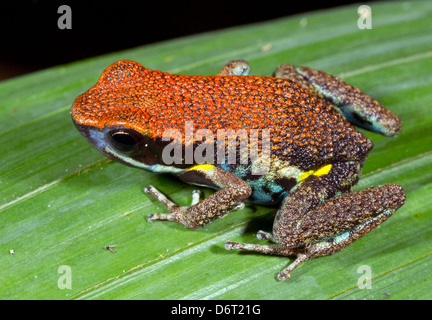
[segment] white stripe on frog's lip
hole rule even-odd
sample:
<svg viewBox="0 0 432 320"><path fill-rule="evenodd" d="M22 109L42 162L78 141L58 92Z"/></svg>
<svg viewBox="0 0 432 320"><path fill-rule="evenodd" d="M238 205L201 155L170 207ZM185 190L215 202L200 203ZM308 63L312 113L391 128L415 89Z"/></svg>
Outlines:
<svg viewBox="0 0 432 320"><path fill-rule="evenodd" d="M118 159L134 167L144 169L148 171L159 173L170 173L177 174L182 172L186 169L182 169L171 166L166 166L159 164L147 165L132 158L128 156L118 152L111 148L105 141L105 132L93 129L89 129L87 132L88 135L87 140L92 144L99 150L103 151L108 154L114 157L114 159Z"/></svg>
<svg viewBox="0 0 432 320"><path fill-rule="evenodd" d="M178 174L186 170L184 169L178 168L171 166L166 166L159 164L145 165L147 164L137 161L130 157L117 152L109 147L108 145L105 145L103 149L106 153L111 155L115 158L119 159L125 163L129 164L132 166L139 168L144 169L148 171L159 173L169 173Z"/></svg>

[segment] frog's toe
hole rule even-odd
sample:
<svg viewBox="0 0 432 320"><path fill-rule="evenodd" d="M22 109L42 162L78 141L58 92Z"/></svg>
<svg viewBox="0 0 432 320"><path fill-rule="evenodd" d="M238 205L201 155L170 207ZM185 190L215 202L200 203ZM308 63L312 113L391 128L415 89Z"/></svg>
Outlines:
<svg viewBox="0 0 432 320"><path fill-rule="evenodd" d="M290 278L290 273L295 269L301 264L308 260L309 260L309 256L305 254L298 254L295 260L287 267L278 273L278 280L283 281Z"/></svg>
<svg viewBox="0 0 432 320"><path fill-rule="evenodd" d="M272 234L261 230L259 230L256 235L257 239L260 240L268 240L272 242L275 242Z"/></svg>
<svg viewBox="0 0 432 320"><path fill-rule="evenodd" d="M149 194L153 196L156 199L165 205L170 211L171 212L177 208L179 206L167 198L164 194L157 189L151 185L150 185L144 188L144 192Z"/></svg>
<svg viewBox="0 0 432 320"><path fill-rule="evenodd" d="M156 220L162 220L173 221L173 215L169 213L157 213L155 214L151 214L147 216L147 220L148 222L152 222Z"/></svg>
<svg viewBox="0 0 432 320"><path fill-rule="evenodd" d="M245 206L246 205L242 202L240 202L237 206L232 209L235 210L240 210L244 208Z"/></svg>
<svg viewBox="0 0 432 320"><path fill-rule="evenodd" d="M291 272L301 264L309 259L310 255L304 253L304 248L285 248L280 246L270 245L265 245L245 243L239 242L227 241L225 244L225 250L243 250L261 253L264 254L273 254L285 256L295 256L297 257L293 263L292 263L278 274L278 280L285 280L289 278ZM260 235L272 235L261 231Z"/></svg>
<svg viewBox="0 0 432 320"><path fill-rule="evenodd" d="M176 206L171 208L169 213L159 213L151 214L147 216L147 220L148 222L152 222L158 220L171 221L181 223L185 225L185 226L189 228L194 228L185 224L184 219L185 212L190 208L192 207L186 206L180 206L176 205Z"/></svg>
<svg viewBox="0 0 432 320"><path fill-rule="evenodd" d="M198 203L199 203L200 198L201 194L201 191L199 190L193 190L192 193L192 197L191 206L196 205Z"/></svg>

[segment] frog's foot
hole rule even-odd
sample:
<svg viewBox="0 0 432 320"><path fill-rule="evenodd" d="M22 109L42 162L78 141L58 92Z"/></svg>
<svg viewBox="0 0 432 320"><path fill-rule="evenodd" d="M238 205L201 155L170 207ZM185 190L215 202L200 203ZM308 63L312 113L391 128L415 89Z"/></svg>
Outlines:
<svg viewBox="0 0 432 320"><path fill-rule="evenodd" d="M284 280L290 277L290 273L297 267L302 263L309 259L303 247L299 247L285 248L281 246L269 245L252 244L237 242L227 241L225 244L225 249L230 250L242 250L258 252L264 254L274 254L286 256L297 256L294 262L289 265L289 266L279 273L278 278L280 280ZM261 230L259 230L256 235L257 239L262 240L267 240L272 242L276 242L272 234Z"/></svg>
<svg viewBox="0 0 432 320"><path fill-rule="evenodd" d="M261 230L259 230L256 236L258 240L267 240L272 242L276 242L272 234Z"/></svg>
<svg viewBox="0 0 432 320"><path fill-rule="evenodd" d="M149 194L166 206L170 213L161 213L151 214L147 216L147 221L152 222L156 220L177 221L178 219L178 215L187 210L191 206L180 206L173 202L169 199L161 192L157 189L151 185L144 188L144 192ZM200 190L192 190L192 196L191 207L199 203L201 192Z"/></svg>
<svg viewBox="0 0 432 320"><path fill-rule="evenodd" d="M307 254L304 254L304 248L295 248L297 247L289 248L285 248L280 246L268 245L253 244L238 242L227 241L225 244L225 249L230 250L243 250L256 252L264 254L273 254L285 256L297 256L297 258L286 268L280 272L279 271L278 278L280 280L284 280L290 278L290 273L302 263L308 260L309 258Z"/></svg>
<svg viewBox="0 0 432 320"><path fill-rule="evenodd" d="M150 222L157 220L164 220L173 221L181 224L190 229L195 229L205 225L212 221L222 217L229 213L231 210L240 209L244 207L243 201L249 197L252 191L249 185L238 177L215 166L211 165L196 165L178 176L185 181L195 182L198 176L202 181L206 181L220 188L222 188L207 198L200 201L200 191L194 191L192 197L192 201L190 206L179 206L170 200L153 186L149 186L144 189L144 192L149 193L166 206L170 212L153 214L149 215L146 219Z"/></svg>
<svg viewBox="0 0 432 320"><path fill-rule="evenodd" d="M279 78L287 78L298 84L309 91L322 98L323 97L339 110L348 121L363 128L388 136L393 136L399 133L402 122L393 113L378 102L362 92L357 88L343 81L339 78L328 74L324 72L305 67L297 67L287 64L278 67L272 75Z"/></svg>

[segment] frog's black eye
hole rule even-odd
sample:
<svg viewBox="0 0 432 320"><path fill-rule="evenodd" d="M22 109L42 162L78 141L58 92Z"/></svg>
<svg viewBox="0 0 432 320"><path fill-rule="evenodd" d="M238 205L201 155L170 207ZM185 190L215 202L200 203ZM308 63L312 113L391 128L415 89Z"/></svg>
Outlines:
<svg viewBox="0 0 432 320"><path fill-rule="evenodd" d="M128 154L132 153L137 150L139 144L143 137L137 132L133 130L127 129L119 129L117 130L113 130L109 132L110 141L113 148L118 151L122 153L126 153Z"/></svg>

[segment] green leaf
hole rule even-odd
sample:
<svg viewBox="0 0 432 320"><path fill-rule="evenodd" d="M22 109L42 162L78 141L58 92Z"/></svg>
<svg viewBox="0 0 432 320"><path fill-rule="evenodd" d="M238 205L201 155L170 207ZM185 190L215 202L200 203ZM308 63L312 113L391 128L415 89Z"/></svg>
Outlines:
<svg viewBox="0 0 432 320"><path fill-rule="evenodd" d="M357 27L357 5L316 12L159 43L65 65L0 83L0 144L3 151L0 162L0 299L356 299L376 299L431 298L432 228L432 90L432 6L430 1L371 3L373 28L362 30ZM150 68L184 74L215 74L227 60L241 58L248 60L255 74L270 74L278 64L287 63L312 67L337 75L376 98L403 120L403 131L397 138L389 138L366 132L375 145L366 163L358 189L393 181L404 186L408 202L380 227L339 253L309 261L292 273L292 278L282 283L276 280L276 273L291 262L293 258L240 253L223 249L227 240L259 243L254 234L260 229L271 230L274 209L251 204L197 231L190 231L175 223L163 222L147 223L146 214L166 211L162 205L141 191L145 185L152 184L183 206L190 202L193 188L170 176L154 174L109 161L87 143L72 124L69 113L72 100L95 83L103 70L113 62L123 59L135 60ZM372 271L372 289L360 289L358 282L362 275L359 267L367 265ZM72 289L60 289L65 275L59 267L70 266ZM105 249L109 245L114 245L115 253ZM214 191L203 189L206 197Z"/></svg>

